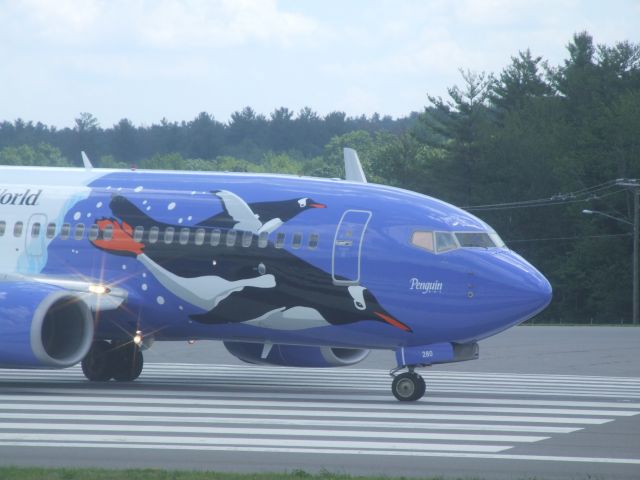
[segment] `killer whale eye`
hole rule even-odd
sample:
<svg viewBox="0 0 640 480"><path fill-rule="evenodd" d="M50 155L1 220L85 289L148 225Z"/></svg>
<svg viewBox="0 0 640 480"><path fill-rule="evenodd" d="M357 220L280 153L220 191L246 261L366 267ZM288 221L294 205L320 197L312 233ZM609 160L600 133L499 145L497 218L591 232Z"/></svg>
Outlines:
<svg viewBox="0 0 640 480"><path fill-rule="evenodd" d="M300 208L304 208L306 207L308 202L308 198L302 198L298 200L298 203Z"/></svg>

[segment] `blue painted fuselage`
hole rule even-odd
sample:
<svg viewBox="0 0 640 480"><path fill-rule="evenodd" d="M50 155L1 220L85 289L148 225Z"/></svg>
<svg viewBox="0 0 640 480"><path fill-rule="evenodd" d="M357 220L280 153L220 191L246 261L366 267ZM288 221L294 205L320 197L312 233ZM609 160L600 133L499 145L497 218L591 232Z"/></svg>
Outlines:
<svg viewBox="0 0 640 480"><path fill-rule="evenodd" d="M125 291L128 297L119 309L97 312L96 338L117 338L124 332L142 331L158 340L215 339L284 344L396 349L401 346L425 345L443 342L466 343L485 338L530 318L550 302L551 290L546 278L520 256L501 245L466 246L459 241L451 249L438 249L436 232L492 234L490 226L465 211L435 199L396 188L331 180L274 175L125 171L6 168L0 186L10 194L39 195L32 206L8 196L0 207L0 219L7 223L24 221L27 238L3 268L22 274L81 279ZM29 239L29 225L36 221L44 226L55 223L53 235ZM415 242L416 232L427 234L427 246ZM5 252L15 247L4 244Z"/></svg>

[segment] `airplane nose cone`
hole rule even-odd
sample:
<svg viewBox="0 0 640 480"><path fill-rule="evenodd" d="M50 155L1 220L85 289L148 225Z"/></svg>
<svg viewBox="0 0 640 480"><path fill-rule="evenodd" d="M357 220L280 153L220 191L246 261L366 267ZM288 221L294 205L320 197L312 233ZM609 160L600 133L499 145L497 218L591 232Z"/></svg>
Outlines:
<svg viewBox="0 0 640 480"><path fill-rule="evenodd" d="M528 319L540 312L549 304L552 298L552 287L548 280L534 267L521 257L513 252L500 253L501 260L506 263L506 265L511 274L506 277L504 286L509 298L504 299L512 305L514 317L518 317L518 323Z"/></svg>
<svg viewBox="0 0 640 480"><path fill-rule="evenodd" d="M539 272L534 267L530 267L535 271L530 273L531 275L528 280L528 286L526 290L526 295L528 296L531 309L533 311L532 316L541 311L548 306L552 298L552 287L548 280Z"/></svg>

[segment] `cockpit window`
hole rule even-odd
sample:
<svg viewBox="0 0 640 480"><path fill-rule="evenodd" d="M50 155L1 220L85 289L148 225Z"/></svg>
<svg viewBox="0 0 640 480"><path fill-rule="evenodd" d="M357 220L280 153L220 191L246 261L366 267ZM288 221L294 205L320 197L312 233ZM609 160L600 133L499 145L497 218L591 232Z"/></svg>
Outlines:
<svg viewBox="0 0 640 480"><path fill-rule="evenodd" d="M417 231L412 234L411 241L412 245L425 250L436 253L443 253L462 248L506 248L505 244L496 232L447 232Z"/></svg>
<svg viewBox="0 0 640 480"><path fill-rule="evenodd" d="M433 232L427 231L417 231L413 233L411 241L412 245L426 250L431 252L435 251L434 245L434 241Z"/></svg>
<svg viewBox="0 0 640 480"><path fill-rule="evenodd" d="M457 239L461 247L465 248L470 247L493 248L498 246L494 241L488 232L459 232L455 234Z"/></svg>
<svg viewBox="0 0 640 480"><path fill-rule="evenodd" d="M436 242L437 252L441 253L457 249L459 247L453 234L449 232L436 232Z"/></svg>

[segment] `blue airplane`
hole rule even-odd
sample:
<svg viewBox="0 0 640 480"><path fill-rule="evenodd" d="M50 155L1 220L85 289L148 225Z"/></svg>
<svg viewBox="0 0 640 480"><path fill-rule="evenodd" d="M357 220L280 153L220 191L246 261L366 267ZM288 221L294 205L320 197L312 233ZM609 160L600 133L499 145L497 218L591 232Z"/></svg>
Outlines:
<svg viewBox="0 0 640 480"><path fill-rule="evenodd" d="M355 150L345 149L346 180L277 175L94 169L83 152L84 168L0 167L0 368L65 368L81 362L84 374L91 381L133 381L143 370L143 350L156 341L208 339L222 340L229 352L247 363L308 367L350 366L363 360L371 349L394 350L398 364L392 371L392 393L400 401L414 401L425 395L425 380L414 370L418 367L478 358L478 341L531 318L549 304L552 290L546 278L518 254L508 249L491 227L467 212L439 200L405 190L367 183Z"/></svg>

